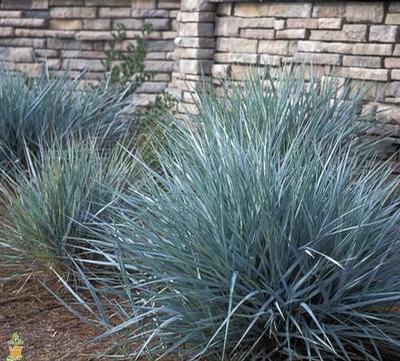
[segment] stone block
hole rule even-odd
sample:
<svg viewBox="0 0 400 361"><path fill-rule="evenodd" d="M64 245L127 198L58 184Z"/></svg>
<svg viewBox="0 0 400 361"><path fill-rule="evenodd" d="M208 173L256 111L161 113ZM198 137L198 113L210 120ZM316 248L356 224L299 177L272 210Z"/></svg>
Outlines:
<svg viewBox="0 0 400 361"><path fill-rule="evenodd" d="M378 57L366 56L344 56L343 59L343 66L356 67L376 68L380 68L382 65L382 58Z"/></svg>
<svg viewBox="0 0 400 361"><path fill-rule="evenodd" d="M348 77L356 79L365 80L370 81L368 80L377 81L388 81L389 77L389 70L385 69L378 69L360 68L352 67L348 69Z"/></svg>
<svg viewBox="0 0 400 361"><path fill-rule="evenodd" d="M289 53L289 41L281 40L268 40L264 41L260 41L258 51L259 53L263 53L281 55L288 55Z"/></svg>
<svg viewBox="0 0 400 361"><path fill-rule="evenodd" d="M14 29L11 27L0 27L0 37L12 37L14 34Z"/></svg>
<svg viewBox="0 0 400 361"><path fill-rule="evenodd" d="M371 23L379 23L383 22L384 14L384 10L385 4L381 1L369 2L355 1L353 2L348 2L346 5L346 20L349 22L358 23L362 22Z"/></svg>
<svg viewBox="0 0 400 361"><path fill-rule="evenodd" d="M98 9L98 16L102 18L128 18L131 12L132 11L130 7L116 8L106 7L102 7Z"/></svg>
<svg viewBox="0 0 400 361"><path fill-rule="evenodd" d="M238 64L256 64L258 59L258 55L254 53L241 53L233 52L229 53L215 53L214 58L215 62L233 64L231 63Z"/></svg>
<svg viewBox="0 0 400 361"><path fill-rule="evenodd" d="M217 51L228 52L233 51L239 53L246 53L257 52L257 48L258 42L257 40L238 38L218 38L216 47Z"/></svg>
<svg viewBox="0 0 400 361"><path fill-rule="evenodd" d="M319 18L318 20L317 18L318 28L321 29L341 29L342 27L343 19L341 18Z"/></svg>
<svg viewBox="0 0 400 361"><path fill-rule="evenodd" d="M205 74L210 74L212 65L213 65L213 62L208 60L193 60L183 59L179 61L179 71L183 74L194 74L198 75ZM168 70L166 71L171 71L172 69L172 68Z"/></svg>
<svg viewBox="0 0 400 361"><path fill-rule="evenodd" d="M171 25L171 22L169 18L164 18L166 19L145 19L144 22L145 24L149 24L151 25L153 30L169 30Z"/></svg>
<svg viewBox="0 0 400 361"><path fill-rule="evenodd" d="M337 54L333 54L313 53L300 53L300 52L295 54L293 58L295 62L302 62L315 64L334 65L340 65L341 59L341 55Z"/></svg>
<svg viewBox="0 0 400 361"><path fill-rule="evenodd" d="M265 29L254 29L249 28L245 29L240 29L240 35L242 38L255 39L274 39L275 34L275 30Z"/></svg>
<svg viewBox="0 0 400 361"><path fill-rule="evenodd" d="M400 25L400 13L388 13L386 17L385 23L387 24Z"/></svg>
<svg viewBox="0 0 400 361"><path fill-rule="evenodd" d="M318 27L318 20L314 18L290 18L286 20L286 27L290 29L317 29Z"/></svg>
<svg viewBox="0 0 400 361"><path fill-rule="evenodd" d="M84 31L80 31L75 34L75 38L80 41L106 41L112 39L112 37L109 31L92 31L86 30Z"/></svg>
<svg viewBox="0 0 400 361"><path fill-rule="evenodd" d="M72 70L79 70L98 71L103 71L104 67L101 61L96 59L67 59L63 61L63 66Z"/></svg>
<svg viewBox="0 0 400 361"><path fill-rule="evenodd" d="M307 30L305 29L287 29L285 30L280 30L276 31L276 38L279 39L305 39L307 36Z"/></svg>
<svg viewBox="0 0 400 361"><path fill-rule="evenodd" d="M55 20L50 20L50 29L63 30L78 30L83 29L83 20L79 19L53 19Z"/></svg>
<svg viewBox="0 0 400 361"><path fill-rule="evenodd" d="M388 68L400 68L400 57L396 58L396 57L385 58L385 67Z"/></svg>
<svg viewBox="0 0 400 361"><path fill-rule="evenodd" d="M370 43L368 44L354 44L353 50L353 54L356 55L377 55L375 56L384 55L390 55L392 54L393 46L392 44L376 44Z"/></svg>
<svg viewBox="0 0 400 361"><path fill-rule="evenodd" d="M398 26L390 25L374 25L370 27L369 37L369 41L376 42L394 43L397 41L398 35Z"/></svg>
<svg viewBox="0 0 400 361"><path fill-rule="evenodd" d="M184 11L210 11L215 9L215 4L210 3L208 0L181 0L181 10Z"/></svg>
<svg viewBox="0 0 400 361"><path fill-rule="evenodd" d="M96 16L96 8L94 7L55 7L50 9L50 17L53 18L59 18L63 19L68 18L95 18Z"/></svg>
<svg viewBox="0 0 400 361"><path fill-rule="evenodd" d="M109 19L85 19L83 24L84 28L84 29L93 30L107 30L111 28L111 20Z"/></svg>

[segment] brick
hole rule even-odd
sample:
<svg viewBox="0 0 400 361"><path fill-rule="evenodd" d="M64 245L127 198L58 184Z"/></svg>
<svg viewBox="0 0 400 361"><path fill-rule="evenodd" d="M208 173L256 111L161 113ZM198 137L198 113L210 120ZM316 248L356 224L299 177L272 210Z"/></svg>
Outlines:
<svg viewBox="0 0 400 361"><path fill-rule="evenodd" d="M70 18L95 18L96 16L96 8L92 7L55 7L50 9L50 17L53 18L63 18L61 19Z"/></svg>
<svg viewBox="0 0 400 361"><path fill-rule="evenodd" d="M387 84L386 90L385 94L387 95L385 96L400 97L400 83L399 81L395 81Z"/></svg>
<svg viewBox="0 0 400 361"><path fill-rule="evenodd" d="M346 20L349 22L360 23L358 22L377 23L382 23L384 16L384 8L385 4L382 2L363 2L357 1L359 2L348 2L346 5Z"/></svg>
<svg viewBox="0 0 400 361"><path fill-rule="evenodd" d="M272 3L268 4L268 9L267 16L288 17L310 17L312 10L312 3L284 3L280 3Z"/></svg>
<svg viewBox="0 0 400 361"><path fill-rule="evenodd" d="M286 24L286 20L282 19L278 19L274 21L274 29L277 30L283 30Z"/></svg>
<svg viewBox="0 0 400 361"><path fill-rule="evenodd" d="M72 50L65 50L61 51L61 57L64 58L76 58L95 59L103 59L106 57L104 53L105 52L92 51Z"/></svg>
<svg viewBox="0 0 400 361"><path fill-rule="evenodd" d="M264 29L250 29L246 28L248 29L241 29L240 31L240 35L242 38L257 39L274 39L275 32L274 30Z"/></svg>
<svg viewBox="0 0 400 361"><path fill-rule="evenodd" d="M14 29L11 27L0 27L0 37L12 37L14 34Z"/></svg>
<svg viewBox="0 0 400 361"><path fill-rule="evenodd" d="M84 29L95 30L107 30L111 28L111 20L109 19L85 19L84 22Z"/></svg>
<svg viewBox="0 0 400 361"><path fill-rule="evenodd" d="M387 14L385 22L387 24L400 25L400 13L391 13Z"/></svg>
<svg viewBox="0 0 400 361"><path fill-rule="evenodd" d="M327 18L332 17L343 17L345 14L345 4L338 2L330 2L322 3L324 2L319 2L314 5L313 12L312 16L315 17Z"/></svg>
<svg viewBox="0 0 400 361"><path fill-rule="evenodd" d="M22 16L22 11L1 11L0 9L0 18L21 18Z"/></svg>
<svg viewBox="0 0 400 361"><path fill-rule="evenodd" d="M41 30L35 29L15 29L15 33L16 37L34 37L47 38L45 37L52 38L74 38L75 34L75 31L63 30L55 30L39 29Z"/></svg>
<svg viewBox="0 0 400 361"><path fill-rule="evenodd" d="M102 71L104 70L104 66L100 60L76 59L68 59L63 61L64 65L64 66L69 68L72 70L83 70L98 71Z"/></svg>
<svg viewBox="0 0 400 361"><path fill-rule="evenodd" d="M48 38L47 41L48 48L52 49L73 50L90 50L92 49L92 45L90 43L80 42L75 41L77 40L63 39L54 39Z"/></svg>
<svg viewBox="0 0 400 361"><path fill-rule="evenodd" d="M134 19L126 18L124 19L118 19L118 21L115 21L114 19L112 26L113 29L117 29L119 23L126 27L126 29L136 30L140 30L143 28L144 22L142 19Z"/></svg>
<svg viewBox="0 0 400 361"><path fill-rule="evenodd" d="M353 54L358 55L390 55L392 54L393 46L392 44L374 44L371 43L367 44L355 44L353 48Z"/></svg>
<svg viewBox="0 0 400 361"><path fill-rule="evenodd" d="M260 53L264 53L280 55L288 55L289 53L289 41L279 40L274 40L270 41L266 40L268 41L260 41L258 51Z"/></svg>
<svg viewBox="0 0 400 361"><path fill-rule="evenodd" d="M389 25L374 25L370 27L369 40L369 41L376 42L382 42L393 43L397 41L398 33L398 28L397 26Z"/></svg>
<svg viewBox="0 0 400 361"><path fill-rule="evenodd" d="M291 18L286 20L286 24L287 28L292 29L292 28L297 29L295 28L306 29L317 29L318 27L318 20L313 18Z"/></svg>
<svg viewBox="0 0 400 361"><path fill-rule="evenodd" d="M366 56L344 56L343 59L343 66L356 67L376 68L380 68L382 65L382 58L378 57Z"/></svg>
<svg viewBox="0 0 400 361"><path fill-rule="evenodd" d="M235 52L231 53L216 53L214 57L215 61L221 63L233 63L238 64L236 63L245 64L256 64L258 59L258 55L254 53L240 53Z"/></svg>
<svg viewBox="0 0 400 361"><path fill-rule="evenodd" d="M166 30L170 29L170 25L171 23L170 19L166 18L167 19L145 19L144 23L146 24L150 24L151 25L153 30Z"/></svg>
<svg viewBox="0 0 400 361"><path fill-rule="evenodd" d="M386 58L385 61L385 67L388 68L400 68L400 57L398 58Z"/></svg>
<svg viewBox="0 0 400 361"><path fill-rule="evenodd" d="M132 11L130 7L115 8L107 7L102 7L98 9L98 16L102 18L124 18L128 17L131 12Z"/></svg>
<svg viewBox="0 0 400 361"><path fill-rule="evenodd" d="M254 52L254 54L257 50L257 47L258 41L256 40L237 38L218 38L217 40L217 44L216 49L219 51L224 51L226 52L234 50L239 53L249 53Z"/></svg>
<svg viewBox="0 0 400 361"><path fill-rule="evenodd" d="M379 69L357 68L353 67L348 69L348 76L351 78L365 80L384 81L388 81L389 77L389 70L383 69Z"/></svg>
<svg viewBox="0 0 400 361"><path fill-rule="evenodd" d="M80 31L76 33L75 37L77 40L84 41L104 41L112 39L112 37L109 31Z"/></svg>
<svg viewBox="0 0 400 361"><path fill-rule="evenodd" d="M312 5L309 3L302 3L298 4L294 3L285 3L279 2L281 3L260 4L252 3L240 3L236 4L234 11L234 16L247 17L261 17L265 16L278 17L294 17L298 18L309 17L311 16Z"/></svg>
<svg viewBox="0 0 400 361"><path fill-rule="evenodd" d="M396 80L400 80L400 70L398 69L393 69L391 72L391 79Z"/></svg>
<svg viewBox="0 0 400 361"><path fill-rule="evenodd" d="M47 20L38 18L36 19L22 18L24 19L18 18L0 18L0 26L4 26L6 27L10 26L19 27L38 28L45 27L47 24Z"/></svg>
<svg viewBox="0 0 400 361"><path fill-rule="evenodd" d="M332 54L312 53L296 53L294 56L294 61L297 62L305 62L315 64L337 65L340 65L341 60L341 56L337 54Z"/></svg>
<svg viewBox="0 0 400 361"><path fill-rule="evenodd" d="M321 29L341 29L343 21L343 19L341 18L320 18L317 20L318 28Z"/></svg>
<svg viewBox="0 0 400 361"><path fill-rule="evenodd" d="M54 20L50 20L50 29L63 30L79 30L83 28L83 22L82 20L72 19L56 19Z"/></svg>
<svg viewBox="0 0 400 361"><path fill-rule="evenodd" d="M276 31L276 38L279 39L305 39L307 35L307 30L305 29L288 29L286 30L280 30Z"/></svg>

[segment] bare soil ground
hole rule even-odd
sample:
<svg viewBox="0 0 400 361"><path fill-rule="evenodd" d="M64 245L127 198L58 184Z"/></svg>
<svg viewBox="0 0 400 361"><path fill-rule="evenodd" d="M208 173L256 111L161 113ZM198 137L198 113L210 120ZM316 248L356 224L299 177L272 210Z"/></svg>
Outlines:
<svg viewBox="0 0 400 361"><path fill-rule="evenodd" d="M52 282L57 287L55 281L49 276L39 272L25 274L14 280L8 280L0 284L0 361L5 360L8 354L8 347L7 342L12 332L19 332L25 341L23 353L25 361L87 361L105 359L101 352L107 349L107 344L95 344L87 342L95 335L93 330L73 316L70 312L57 302L53 296L41 285L39 281ZM0 267L0 279L6 276L9 271Z"/></svg>

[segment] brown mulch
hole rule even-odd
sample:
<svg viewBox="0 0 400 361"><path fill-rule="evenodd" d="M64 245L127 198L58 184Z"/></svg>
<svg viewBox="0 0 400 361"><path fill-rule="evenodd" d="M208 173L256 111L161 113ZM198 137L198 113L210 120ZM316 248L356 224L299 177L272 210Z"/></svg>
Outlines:
<svg viewBox="0 0 400 361"><path fill-rule="evenodd" d="M23 352L25 361L77 361L106 360L102 355L107 349L107 343L94 344L87 342L95 336L95 332L85 324L75 317L65 308L43 287L39 281L60 288L52 277L41 272L27 272L12 280L8 280L2 283L1 278L10 275L10 271L0 267L0 361L5 360L8 354L8 347L7 342L12 332L19 332L25 343Z"/></svg>

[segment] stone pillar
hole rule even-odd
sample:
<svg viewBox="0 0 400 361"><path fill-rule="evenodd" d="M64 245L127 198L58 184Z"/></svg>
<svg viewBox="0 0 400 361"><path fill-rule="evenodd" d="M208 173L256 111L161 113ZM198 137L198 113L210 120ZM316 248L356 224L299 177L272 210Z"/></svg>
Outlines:
<svg viewBox="0 0 400 361"><path fill-rule="evenodd" d="M178 108L178 112L189 111L195 111L193 96L194 92L201 86L202 80L210 78L215 49L214 23L215 19L215 9L216 5L211 3L207 0L182 0L180 12L177 19L178 23L177 36L175 42L176 47L175 52L176 62L175 69L172 75L171 90L180 102Z"/></svg>

